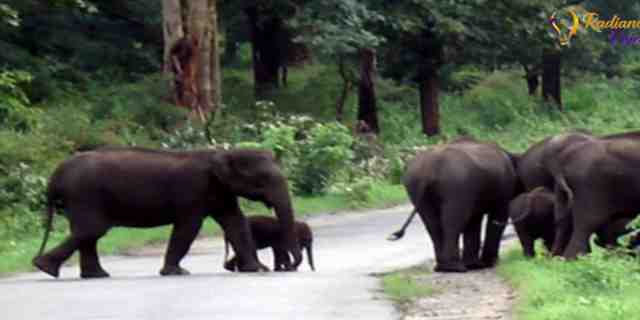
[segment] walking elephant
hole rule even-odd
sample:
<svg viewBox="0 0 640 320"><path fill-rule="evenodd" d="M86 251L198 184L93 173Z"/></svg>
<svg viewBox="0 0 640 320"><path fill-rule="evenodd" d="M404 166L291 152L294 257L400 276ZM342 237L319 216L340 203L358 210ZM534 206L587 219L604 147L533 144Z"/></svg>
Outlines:
<svg viewBox="0 0 640 320"><path fill-rule="evenodd" d="M508 202L517 195L519 187L512 156L495 144L483 142L470 138L460 138L446 145L435 147L427 151L419 153L409 164L403 181L412 203L422 219L434 246L436 258L436 272L463 272L467 270L494 266L497 261L500 241L508 218ZM486 234L481 257L480 252L482 219L487 212L489 220L486 225ZM461 260L459 249L459 237L464 233L464 246Z"/></svg>
<svg viewBox="0 0 640 320"><path fill-rule="evenodd" d="M566 227L558 229L554 249L554 254L562 254L569 259L588 252L590 236L618 220L629 221L635 217L640 210L640 173L637 169L637 165L640 161L640 137L636 132L626 134L619 134L611 137L582 142L567 148L558 155L556 165L550 168L556 184L555 193L557 200L555 215L556 221L571 221L573 228L571 233Z"/></svg>
<svg viewBox="0 0 640 320"><path fill-rule="evenodd" d="M173 229L160 275L183 275L189 273L179 265L199 231L204 218L210 216L221 226L238 255L238 270L251 272L259 270L257 254L247 222L238 205L238 196L262 202L268 207L274 207L281 231L282 248L293 255L294 260L292 268L298 267L302 259L294 227L293 211L286 181L272 154L264 151L250 150L221 151L213 150L191 151L162 151L138 148L110 147L91 151L78 153L61 164L54 172L49 181L47 193L47 205L48 209L47 228L39 254L32 260L36 267L50 275L58 278L60 265L78 249L80 253L80 269L82 278L107 277L108 273L100 265L96 247L98 241L113 226L144 228L173 224ZM62 244L43 254L51 227L53 216L56 211L64 214L69 221L71 233Z"/></svg>
<svg viewBox="0 0 640 320"><path fill-rule="evenodd" d="M274 270L277 271L297 270L297 268L292 266L284 244L281 243L280 230L280 225L276 219L266 216L250 216L248 221L257 250L271 248L273 252L274 262ZM313 240L313 234L309 225L304 222L296 221L295 226L296 232L301 249L306 250L307 254L308 263L312 271L315 271L312 248ZM238 262L237 257L233 257L228 261L228 240L225 236L225 261L224 268L230 271L236 271ZM261 267L268 269L265 265Z"/></svg>

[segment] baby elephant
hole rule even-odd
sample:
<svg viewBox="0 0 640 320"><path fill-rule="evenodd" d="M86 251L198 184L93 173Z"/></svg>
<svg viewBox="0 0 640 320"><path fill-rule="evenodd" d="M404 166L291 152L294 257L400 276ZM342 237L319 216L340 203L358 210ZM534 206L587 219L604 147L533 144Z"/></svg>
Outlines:
<svg viewBox="0 0 640 320"><path fill-rule="evenodd" d="M272 248L274 259L274 271L283 271L287 270L291 267L291 262L285 247L281 244L281 237L280 226L278 220L272 217L264 216L251 216L247 218L256 247L258 250L270 247ZM315 271L313 260L312 248L313 236L310 227L305 222L295 221L295 227L298 239L302 249L306 249L308 261L311 270ZM224 268L230 271L235 271L237 266L237 257L233 257L228 261L228 241L225 236L225 259ZM269 269L262 265L262 269Z"/></svg>
<svg viewBox="0 0 640 320"><path fill-rule="evenodd" d="M527 193L523 193L510 202L509 209L509 214L524 251L525 256L532 257L535 255L534 242L538 239L542 239L545 246L549 251L552 248L555 234L554 217L554 211L555 197L553 193L544 187L539 187Z"/></svg>

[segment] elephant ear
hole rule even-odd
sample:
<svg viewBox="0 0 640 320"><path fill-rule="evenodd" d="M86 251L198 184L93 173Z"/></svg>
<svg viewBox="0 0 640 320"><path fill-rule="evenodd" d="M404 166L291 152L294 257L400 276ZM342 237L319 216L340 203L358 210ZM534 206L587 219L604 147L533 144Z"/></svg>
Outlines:
<svg viewBox="0 0 640 320"><path fill-rule="evenodd" d="M214 177L223 184L231 188L232 191L241 193L252 188L255 173L256 169L256 165L247 152L229 151L221 151L214 154L212 158L212 165L211 170Z"/></svg>

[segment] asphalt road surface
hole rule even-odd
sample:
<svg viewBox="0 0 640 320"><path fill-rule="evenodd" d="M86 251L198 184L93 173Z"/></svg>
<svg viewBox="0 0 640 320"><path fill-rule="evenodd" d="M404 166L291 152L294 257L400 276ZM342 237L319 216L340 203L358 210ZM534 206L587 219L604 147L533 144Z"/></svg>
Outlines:
<svg viewBox="0 0 640 320"><path fill-rule="evenodd" d="M230 273L222 268L224 249L221 239L199 239L182 263L193 275L182 277L159 277L158 272L161 266L164 248L147 248L132 256L102 257L103 267L111 274L111 278L95 280L80 280L78 266L64 267L58 280L43 273L30 273L0 280L0 319L15 320L65 320L116 319L120 320L271 319L394 319L398 317L391 304L380 291L380 280L371 275L418 264L432 257L433 252L419 217L415 219L402 240L395 242L386 241L386 237L401 226L411 209L408 205L391 209L316 217L306 220L313 227L316 272L311 272L305 258L297 273L271 273L248 274ZM274 263L268 249L260 252L260 260L270 267Z"/></svg>

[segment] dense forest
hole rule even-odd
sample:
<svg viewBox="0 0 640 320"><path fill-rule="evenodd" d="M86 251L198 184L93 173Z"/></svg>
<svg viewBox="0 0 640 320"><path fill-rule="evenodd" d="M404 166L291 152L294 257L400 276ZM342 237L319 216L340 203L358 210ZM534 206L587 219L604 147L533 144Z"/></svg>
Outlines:
<svg viewBox="0 0 640 320"><path fill-rule="evenodd" d="M47 179L57 164L74 153L104 145L123 145L173 149L257 147L272 150L285 171L296 199L340 195L353 207L363 206L399 183L407 159L422 148L463 134L494 141L516 153L544 137L574 128L588 129L598 134L637 129L640 119L636 101L640 94L640 47L634 45L636 30L619 28L589 29L584 23L571 36L572 14L603 20L640 17L640 5L633 1L593 0L445 0L255 0L251 1L179 0L146 1L32 0L0 1L0 256L31 256L42 231L41 223ZM0 269L13 270L28 258L18 258ZM58 218L55 229L62 235L67 226Z"/></svg>

